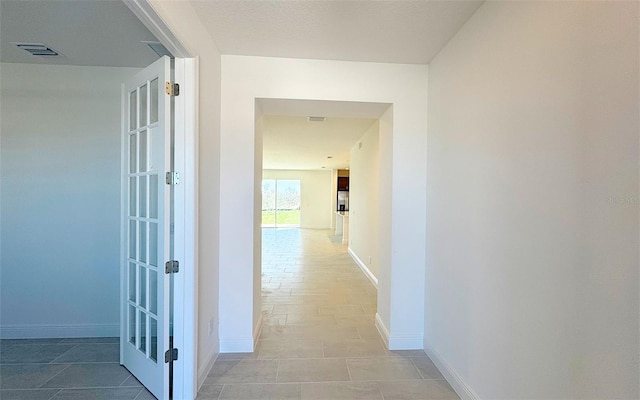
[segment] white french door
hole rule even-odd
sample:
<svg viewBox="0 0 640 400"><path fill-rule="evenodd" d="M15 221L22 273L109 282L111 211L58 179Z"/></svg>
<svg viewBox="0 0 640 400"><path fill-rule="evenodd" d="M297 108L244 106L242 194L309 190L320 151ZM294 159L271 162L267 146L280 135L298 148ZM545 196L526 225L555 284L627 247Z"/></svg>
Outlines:
<svg viewBox="0 0 640 400"><path fill-rule="evenodd" d="M170 347L170 277L165 272L165 262L169 260L171 251L170 236L171 198L170 185L165 184L165 173L171 169L171 110L170 97L165 94L165 82L171 82L171 60L165 56L140 72L123 85L123 179L122 192L123 216L122 220L121 317L121 363L151 392L160 400L169 400L169 363L165 363L165 353Z"/></svg>

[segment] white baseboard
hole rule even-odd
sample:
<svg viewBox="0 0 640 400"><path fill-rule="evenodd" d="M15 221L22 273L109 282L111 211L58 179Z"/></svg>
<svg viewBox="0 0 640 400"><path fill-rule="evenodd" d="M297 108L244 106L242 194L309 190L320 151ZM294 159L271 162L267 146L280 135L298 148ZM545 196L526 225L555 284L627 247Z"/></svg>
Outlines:
<svg viewBox="0 0 640 400"><path fill-rule="evenodd" d="M253 337L239 337L235 338L220 338L220 353L250 353L254 351L254 341Z"/></svg>
<svg viewBox="0 0 640 400"><path fill-rule="evenodd" d="M4 325L0 327L0 338L5 339L24 339L47 338L69 338L92 337L120 337L120 324L66 324L64 325Z"/></svg>
<svg viewBox="0 0 640 400"><path fill-rule="evenodd" d="M263 318L262 314L261 314L258 321L253 333L253 342L254 340L253 350L255 350L255 346L256 346L261 333L262 328L263 324Z"/></svg>
<svg viewBox="0 0 640 400"><path fill-rule="evenodd" d="M378 286L378 280L375 276L368 268L364 262L355 254L349 246L348 251L349 255L351 256L354 261L360 268L364 273L366 277L370 280L377 290Z"/></svg>
<svg viewBox="0 0 640 400"><path fill-rule="evenodd" d="M200 390L212 368L217 358L219 353L212 351L206 358L204 363L198 367L197 388L196 394Z"/></svg>
<svg viewBox="0 0 640 400"><path fill-rule="evenodd" d="M423 345L426 353L430 358L454 390L462 400L480 400L480 397L467 385L456 371L440 356L436 350L424 343Z"/></svg>
<svg viewBox="0 0 640 400"><path fill-rule="evenodd" d="M389 338L389 343L388 345L390 350L418 350L423 348L423 337L419 335L391 335Z"/></svg>
<svg viewBox="0 0 640 400"><path fill-rule="evenodd" d="M380 316L377 312L375 318L375 325L383 340L387 348L389 348L389 337L390 335L388 329L385 325Z"/></svg>
<svg viewBox="0 0 640 400"><path fill-rule="evenodd" d="M220 338L220 353L249 353L254 351L258 339L261 332L262 326L262 315L260 315L259 319L255 327L253 332L252 337L224 338Z"/></svg>
<svg viewBox="0 0 640 400"><path fill-rule="evenodd" d="M389 350L414 350L423 348L423 337L420 335L397 335L391 334L379 315L376 312L375 321L375 325L379 333L380 333L385 344Z"/></svg>

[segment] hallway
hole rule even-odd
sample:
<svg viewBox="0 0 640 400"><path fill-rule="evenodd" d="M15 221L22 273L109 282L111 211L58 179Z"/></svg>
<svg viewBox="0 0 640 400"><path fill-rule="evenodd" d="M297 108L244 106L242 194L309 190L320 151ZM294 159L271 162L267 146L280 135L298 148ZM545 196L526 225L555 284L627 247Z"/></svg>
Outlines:
<svg viewBox="0 0 640 400"><path fill-rule="evenodd" d="M376 290L347 253L347 246L341 244L341 239L324 230L286 229L264 228L263 233L262 310L263 326L256 349L253 353L224 353L219 356L199 393L198 400L229 399L323 399L327 400L350 399L458 399L456 395L423 351L387 351L374 324L376 309Z"/></svg>

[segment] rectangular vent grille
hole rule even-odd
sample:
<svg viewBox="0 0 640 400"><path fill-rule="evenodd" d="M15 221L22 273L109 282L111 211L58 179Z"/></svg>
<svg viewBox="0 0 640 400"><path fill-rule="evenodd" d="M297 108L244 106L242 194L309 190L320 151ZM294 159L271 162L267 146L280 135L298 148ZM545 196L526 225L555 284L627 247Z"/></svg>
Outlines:
<svg viewBox="0 0 640 400"><path fill-rule="evenodd" d="M39 56L59 56L59 53L48 46L44 44L40 43L14 43L17 47L24 50L28 52L32 55Z"/></svg>

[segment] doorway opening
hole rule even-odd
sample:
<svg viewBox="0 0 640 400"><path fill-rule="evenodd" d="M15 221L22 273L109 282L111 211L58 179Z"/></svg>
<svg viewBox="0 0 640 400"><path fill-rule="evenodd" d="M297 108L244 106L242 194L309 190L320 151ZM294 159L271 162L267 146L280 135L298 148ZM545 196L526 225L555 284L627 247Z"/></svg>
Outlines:
<svg viewBox="0 0 640 400"><path fill-rule="evenodd" d="M301 204L300 180L267 179L263 179L262 184L262 227L300 227L301 211L300 202Z"/></svg>
<svg viewBox="0 0 640 400"><path fill-rule="evenodd" d="M262 169L260 178L262 198L255 203L262 205L260 271L262 287L261 306L262 338L258 339L257 346L265 354L278 345L280 326L290 326L294 332L299 330L328 343L336 343L345 340L359 340L374 353L383 351L384 344L376 330L377 296L378 237L380 153L380 119L390 108L389 104L304 100L258 99L256 133L262 140ZM296 229L275 230L264 228L285 226L283 216L299 206L301 214ZM293 182L305 188L294 202L283 193L293 194ZM351 174L356 177L352 186L345 177ZM349 211L355 208L357 212L350 222ZM276 355L284 357L288 356L284 350ZM325 118L308 118L319 114Z"/></svg>

